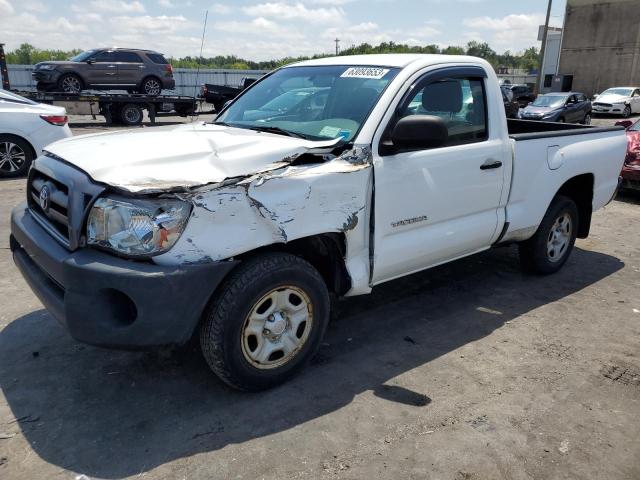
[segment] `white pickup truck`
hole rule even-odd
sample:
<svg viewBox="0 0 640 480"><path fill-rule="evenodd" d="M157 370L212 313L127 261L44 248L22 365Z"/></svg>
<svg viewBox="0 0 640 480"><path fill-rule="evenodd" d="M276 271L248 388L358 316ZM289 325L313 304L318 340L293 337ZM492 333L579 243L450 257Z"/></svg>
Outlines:
<svg viewBox="0 0 640 480"><path fill-rule="evenodd" d="M198 331L203 352L212 370L231 386L249 391L275 386L297 372L317 351L329 320L331 298L367 294L375 285L506 243L518 242L523 266L534 273L549 274L563 267L576 239L588 236L592 212L608 203L615 194L627 144L623 129L505 119L499 84L491 66L481 59L461 56L415 55L373 55L317 59L280 68L256 82L224 109L214 122L86 135L54 143L35 162L29 174L26 201L13 210L11 246L16 264L45 307L80 341L118 349L184 343Z"/></svg>

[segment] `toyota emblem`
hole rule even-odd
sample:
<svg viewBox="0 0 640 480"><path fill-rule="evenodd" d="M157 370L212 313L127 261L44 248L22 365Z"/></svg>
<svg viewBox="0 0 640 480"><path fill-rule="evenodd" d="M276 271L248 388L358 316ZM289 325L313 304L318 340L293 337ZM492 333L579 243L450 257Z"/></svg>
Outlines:
<svg viewBox="0 0 640 480"><path fill-rule="evenodd" d="M44 185L41 190L39 194L39 202L40 206L44 212L48 212L48 211L50 204L50 190L48 186Z"/></svg>

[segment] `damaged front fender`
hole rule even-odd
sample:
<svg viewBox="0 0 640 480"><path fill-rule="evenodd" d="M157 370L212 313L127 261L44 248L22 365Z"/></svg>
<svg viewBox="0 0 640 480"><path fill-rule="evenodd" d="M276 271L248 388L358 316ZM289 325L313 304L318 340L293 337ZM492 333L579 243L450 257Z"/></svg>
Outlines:
<svg viewBox="0 0 640 480"><path fill-rule="evenodd" d="M345 263L352 280L352 290L368 290L369 268L368 237L369 199L371 192L371 165L368 159L370 152L367 148L360 147L324 163L285 167L210 188L203 188L179 196L183 199L191 201L194 207L188 224L180 239L170 251L153 259L160 264L200 263L227 259L267 245L282 243L323 233L340 232L345 234L347 249Z"/></svg>

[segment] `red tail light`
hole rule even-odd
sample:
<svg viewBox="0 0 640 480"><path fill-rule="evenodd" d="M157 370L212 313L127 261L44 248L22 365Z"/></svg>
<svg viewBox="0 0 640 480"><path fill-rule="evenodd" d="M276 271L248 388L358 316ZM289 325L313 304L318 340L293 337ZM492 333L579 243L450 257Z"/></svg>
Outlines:
<svg viewBox="0 0 640 480"><path fill-rule="evenodd" d="M173 74L173 69L171 64L167 64L165 68L165 70L169 76L172 76Z"/></svg>
<svg viewBox="0 0 640 480"><path fill-rule="evenodd" d="M59 126L63 126L67 124L69 118L65 115L46 115L44 114L39 116L41 118L49 123L53 125Z"/></svg>

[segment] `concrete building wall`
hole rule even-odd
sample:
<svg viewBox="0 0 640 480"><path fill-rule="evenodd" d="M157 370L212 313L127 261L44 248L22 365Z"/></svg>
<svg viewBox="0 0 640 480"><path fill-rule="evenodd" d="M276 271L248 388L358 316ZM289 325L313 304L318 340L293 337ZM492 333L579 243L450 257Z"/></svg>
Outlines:
<svg viewBox="0 0 640 480"><path fill-rule="evenodd" d="M572 90L581 91L590 96L610 87L640 85L640 0L567 0L559 73L574 75Z"/></svg>

